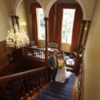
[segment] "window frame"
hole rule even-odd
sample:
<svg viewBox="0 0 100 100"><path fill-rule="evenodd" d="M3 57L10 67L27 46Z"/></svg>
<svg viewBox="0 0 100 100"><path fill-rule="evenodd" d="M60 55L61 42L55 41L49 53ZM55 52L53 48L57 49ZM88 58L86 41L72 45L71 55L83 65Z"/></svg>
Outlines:
<svg viewBox="0 0 100 100"><path fill-rule="evenodd" d="M71 40L72 40L73 27L74 27L75 12L76 12L76 9L75 8L63 8L63 15L62 15L62 27L61 27L61 43L68 43L71 44ZM66 23L69 23L69 21L65 20L68 19L68 15L67 16L66 15L64 15L64 13L68 12L67 13L72 12L73 11L73 14L72 15L73 15L72 20L70 22L72 21L71 25L68 25L68 24L64 24L66 22ZM69 35L68 35L65 33L65 36L63 32L64 32L64 29L63 28L64 28L64 26L67 27L67 25L72 27L71 28L69 28L69 31L70 32ZM64 40L63 37L67 37ZM66 16L66 19L63 18ZM68 30L65 28L65 30ZM67 11L68 9L69 11ZM65 31L65 32L67 32L67 31ZM71 17L69 18L70 19ZM66 12L65 11L66 10ZM71 11L70 10L71 10Z"/></svg>
<svg viewBox="0 0 100 100"><path fill-rule="evenodd" d="M37 30L38 36L38 40L45 40L45 25L44 16L44 12L43 13L43 17L42 21L43 23L41 23L40 15L40 10L44 11L43 10L44 9L36 7L36 12L37 24ZM43 37L44 38L41 38L42 36L40 32L43 31L44 32ZM44 24L44 29L41 28L41 24L43 25ZM40 35L41 35L41 36L40 37Z"/></svg>

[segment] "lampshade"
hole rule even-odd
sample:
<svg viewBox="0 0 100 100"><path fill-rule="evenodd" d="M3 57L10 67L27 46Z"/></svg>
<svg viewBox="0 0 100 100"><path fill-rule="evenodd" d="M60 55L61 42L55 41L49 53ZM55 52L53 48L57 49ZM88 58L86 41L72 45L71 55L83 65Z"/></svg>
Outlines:
<svg viewBox="0 0 100 100"><path fill-rule="evenodd" d="M12 30L8 31L8 34L6 39L7 47L13 47L20 48L30 44L30 42L29 38L24 30L19 31L21 30L19 30L17 25L15 25L15 33L14 30Z"/></svg>

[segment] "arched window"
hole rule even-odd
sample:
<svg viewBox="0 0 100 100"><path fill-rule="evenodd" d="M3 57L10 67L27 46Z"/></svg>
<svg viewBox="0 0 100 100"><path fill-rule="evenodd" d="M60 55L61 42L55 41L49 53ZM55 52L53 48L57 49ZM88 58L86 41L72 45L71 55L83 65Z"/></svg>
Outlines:
<svg viewBox="0 0 100 100"><path fill-rule="evenodd" d="M38 31L37 29L38 35L38 40L45 40L45 24L44 17L44 13L42 8L36 8L36 12L37 20L37 27Z"/></svg>
<svg viewBox="0 0 100 100"><path fill-rule="evenodd" d="M63 13L62 22L62 40L61 38L62 43L67 43L71 44L72 35L73 27L74 20L75 14L75 9L63 9Z"/></svg>

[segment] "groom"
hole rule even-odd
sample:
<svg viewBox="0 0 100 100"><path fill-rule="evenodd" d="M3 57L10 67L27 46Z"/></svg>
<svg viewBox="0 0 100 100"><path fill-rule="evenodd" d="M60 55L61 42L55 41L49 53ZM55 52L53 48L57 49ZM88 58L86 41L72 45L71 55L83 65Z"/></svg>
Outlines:
<svg viewBox="0 0 100 100"><path fill-rule="evenodd" d="M56 66L58 65L57 62L57 52L58 51L54 50L53 55L50 56L48 60L48 66L50 67L51 71L52 82L53 81L55 81L55 79L58 67Z"/></svg>

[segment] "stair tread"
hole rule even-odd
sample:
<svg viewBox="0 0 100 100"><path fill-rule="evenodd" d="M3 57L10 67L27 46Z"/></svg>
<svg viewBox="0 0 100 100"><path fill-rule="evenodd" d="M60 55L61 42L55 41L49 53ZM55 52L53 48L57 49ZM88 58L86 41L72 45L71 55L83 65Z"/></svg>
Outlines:
<svg viewBox="0 0 100 100"><path fill-rule="evenodd" d="M41 93L55 98L62 100L67 100L71 98L70 96L66 96L52 92L51 91L43 90Z"/></svg>
<svg viewBox="0 0 100 100"><path fill-rule="evenodd" d="M67 91L62 90L58 90L54 88L48 87L46 87L46 90L51 91L55 93L61 94L65 96L67 96L65 95L71 96L72 92L72 90L65 90Z"/></svg>
<svg viewBox="0 0 100 100"><path fill-rule="evenodd" d="M56 88L59 90L60 89L67 90L68 89L72 89L73 87L73 85L68 85L70 84L66 85L60 85L54 84L50 84L49 87Z"/></svg>
<svg viewBox="0 0 100 100"><path fill-rule="evenodd" d="M37 99L42 100L61 100L50 96L48 96L44 94L42 94L40 93L36 98L36 100L39 100Z"/></svg>
<svg viewBox="0 0 100 100"><path fill-rule="evenodd" d="M56 90L59 91L65 92L69 92L73 90L73 86L72 88L69 88L65 89L61 87L60 89L60 87L58 88L51 86L46 87L52 89L56 91Z"/></svg>

